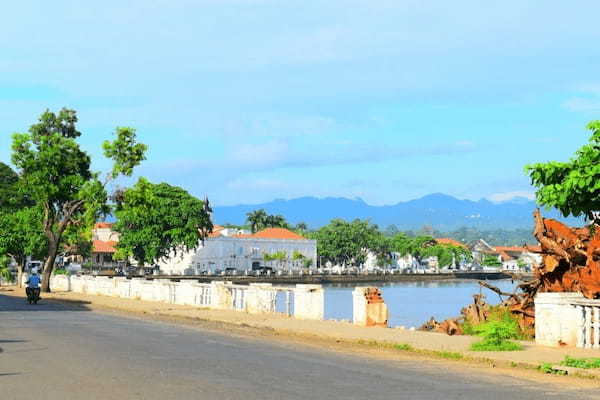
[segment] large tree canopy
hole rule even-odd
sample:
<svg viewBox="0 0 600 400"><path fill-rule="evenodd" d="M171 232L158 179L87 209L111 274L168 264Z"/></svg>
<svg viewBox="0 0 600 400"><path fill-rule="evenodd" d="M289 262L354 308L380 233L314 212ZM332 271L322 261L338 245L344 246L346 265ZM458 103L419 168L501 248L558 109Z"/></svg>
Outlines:
<svg viewBox="0 0 600 400"><path fill-rule="evenodd" d="M0 163L0 257L9 256L16 260L18 272L17 281L20 286L22 273L28 255L37 258L43 256L47 249L47 239L43 233L42 226L42 213L41 208L37 206L24 195L19 180L19 176L6 164Z"/></svg>
<svg viewBox="0 0 600 400"><path fill-rule="evenodd" d="M130 175L133 168L143 160L146 146L135 142L135 130L128 128L118 128L116 132L117 138L112 142L104 142L105 156L113 160L114 165L106 181L100 182L99 173L91 170L91 160L88 154L81 149L77 141L81 134L76 128L77 116L75 110L63 109L57 114L47 111L41 115L37 124L32 125L27 133L17 133L13 135L12 160L18 171L23 188L33 203L43 211L42 228L48 240L48 252L45 263L42 284L42 291L50 291L49 280L59 248L63 245L63 235L67 229L74 227L82 231L89 230L98 218L109 211L105 186L109 179L114 178L119 174Z"/></svg>
<svg viewBox="0 0 600 400"><path fill-rule="evenodd" d="M153 263L173 252L186 251L196 248L213 228L210 218L210 209L207 201L202 201L192 196L184 190L164 183L158 184L153 184L141 177L136 184L118 195L116 212L117 222L113 228L120 233L117 257L122 258L132 257L141 265Z"/></svg>
<svg viewBox="0 0 600 400"><path fill-rule="evenodd" d="M557 208L565 216L572 215L577 217L584 216L591 221L598 223L600 219L597 213L600 211L600 121L591 121L587 127L592 133L588 144L581 147L570 161L566 162L553 161L549 162L532 164L525 167L527 173L530 177L533 185L538 188L536 195L537 201L544 206Z"/></svg>
<svg viewBox="0 0 600 400"><path fill-rule="evenodd" d="M371 224L370 222L357 219L351 222L340 219L334 219L327 225L312 233L311 238L317 240L318 255L325 261L328 261L336 265L360 265L364 263L369 251L377 247L377 240L381 235L376 225Z"/></svg>

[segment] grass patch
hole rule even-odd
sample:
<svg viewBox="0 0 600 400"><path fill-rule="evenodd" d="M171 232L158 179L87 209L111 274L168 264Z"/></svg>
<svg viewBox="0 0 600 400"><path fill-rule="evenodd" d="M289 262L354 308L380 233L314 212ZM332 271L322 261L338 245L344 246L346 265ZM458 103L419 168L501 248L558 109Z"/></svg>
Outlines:
<svg viewBox="0 0 600 400"><path fill-rule="evenodd" d="M540 371L548 374L561 375L567 375L567 372L563 370L558 370L553 368L552 364L548 363L542 363L538 368Z"/></svg>
<svg viewBox="0 0 600 400"><path fill-rule="evenodd" d="M414 349L411 345L407 344L396 344L395 346L394 344L394 349L404 351L413 351Z"/></svg>
<svg viewBox="0 0 600 400"><path fill-rule="evenodd" d="M485 340L473 343L471 346L471 350L476 351L518 351L524 348L518 343L510 341L504 341L499 343L493 342L489 342Z"/></svg>
<svg viewBox="0 0 600 400"><path fill-rule="evenodd" d="M585 369L589 369L600 368L600 358L575 358L566 356L564 361L561 362L561 365L565 366Z"/></svg>
<svg viewBox="0 0 600 400"><path fill-rule="evenodd" d="M455 352L443 351L439 351L434 353L436 354L436 355L442 358L446 359L459 360L463 358L464 357L463 354Z"/></svg>

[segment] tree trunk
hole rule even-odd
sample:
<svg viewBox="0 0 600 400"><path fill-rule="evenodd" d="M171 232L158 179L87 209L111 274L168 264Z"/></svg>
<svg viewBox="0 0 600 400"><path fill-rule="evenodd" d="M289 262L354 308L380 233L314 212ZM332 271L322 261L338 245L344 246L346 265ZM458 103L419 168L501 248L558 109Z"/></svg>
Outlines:
<svg viewBox="0 0 600 400"><path fill-rule="evenodd" d="M52 274L56 257L58 252L58 245L59 241L50 240L48 246L48 256L45 261L43 270L41 291L47 293L51 293L50 284L50 278Z"/></svg>
<svg viewBox="0 0 600 400"><path fill-rule="evenodd" d="M17 285L20 289L22 286L22 280L23 272L25 267L25 263L26 263L25 259L19 259L21 260L17 260Z"/></svg>

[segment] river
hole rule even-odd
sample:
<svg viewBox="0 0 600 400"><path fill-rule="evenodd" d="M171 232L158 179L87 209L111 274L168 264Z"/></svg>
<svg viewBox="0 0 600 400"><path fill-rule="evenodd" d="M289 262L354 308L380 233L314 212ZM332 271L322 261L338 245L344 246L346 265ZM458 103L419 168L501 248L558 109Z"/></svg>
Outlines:
<svg viewBox="0 0 600 400"><path fill-rule="evenodd" d="M487 302L491 304L499 304L499 296L491 291L480 287L476 280L445 280L437 281L379 283L373 285L382 289L383 297L389 309L389 327L404 326L408 329L413 326L417 328L433 316L439 321L459 315L461 308L472 302L472 295L482 292L486 295ZM325 284L325 319L352 320L352 291L355 286L367 286L363 284L357 285L349 284ZM512 292L517 283L510 280L495 280L489 282L507 292Z"/></svg>

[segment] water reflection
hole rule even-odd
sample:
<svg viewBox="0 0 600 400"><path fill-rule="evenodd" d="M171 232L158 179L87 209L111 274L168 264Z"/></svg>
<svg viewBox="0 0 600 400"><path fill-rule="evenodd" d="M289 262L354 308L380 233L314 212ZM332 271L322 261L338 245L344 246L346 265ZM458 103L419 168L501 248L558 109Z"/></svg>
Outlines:
<svg viewBox="0 0 600 400"><path fill-rule="evenodd" d="M325 285L325 319L352 320L352 291L355 286L376 286L382 289L383 295L390 311L389 322L390 326L418 327L433 315L438 321L459 315L461 308L470 303L474 294L485 293L488 303L495 304L499 303L499 295L483 288L475 280L445 280L439 281L393 282L369 284L342 284L338 283ZM507 292L512 292L517 284L510 280L495 280L492 284Z"/></svg>

